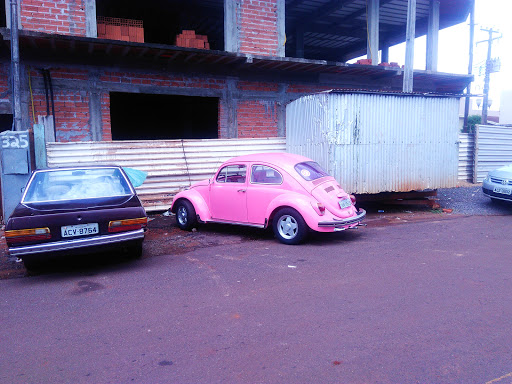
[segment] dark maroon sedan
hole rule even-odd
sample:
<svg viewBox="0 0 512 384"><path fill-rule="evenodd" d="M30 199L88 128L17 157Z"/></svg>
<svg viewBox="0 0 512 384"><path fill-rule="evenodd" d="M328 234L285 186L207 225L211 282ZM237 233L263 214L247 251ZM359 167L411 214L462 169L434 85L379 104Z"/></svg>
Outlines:
<svg viewBox="0 0 512 384"><path fill-rule="evenodd" d="M34 171L28 182L21 200L6 224L5 237L11 255L21 258L27 268L31 268L50 253L67 254L88 253L104 249L108 246L127 248L133 256L140 256L147 223L147 216L128 177L121 167L113 166L61 168Z"/></svg>

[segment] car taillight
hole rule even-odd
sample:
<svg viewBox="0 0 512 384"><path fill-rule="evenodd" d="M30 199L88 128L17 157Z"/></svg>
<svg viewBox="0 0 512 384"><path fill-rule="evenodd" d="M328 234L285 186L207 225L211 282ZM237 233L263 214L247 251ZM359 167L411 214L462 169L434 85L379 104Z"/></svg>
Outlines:
<svg viewBox="0 0 512 384"><path fill-rule="evenodd" d="M31 242L50 239L51 237L50 229L47 227L42 228L35 228L16 230L9 230L5 231L5 236L7 244L10 245L18 243Z"/></svg>
<svg viewBox="0 0 512 384"><path fill-rule="evenodd" d="M351 194L352 195L349 195L351 201L354 206L356 203L356 198L355 196Z"/></svg>
<svg viewBox="0 0 512 384"><path fill-rule="evenodd" d="M312 206L319 215L324 215L325 213L325 209L326 209L324 204L319 202L313 203L312 201L311 204Z"/></svg>
<svg viewBox="0 0 512 384"><path fill-rule="evenodd" d="M135 230L147 227L147 217L142 217L144 218L140 218L120 220L110 221L108 227L108 232L117 232Z"/></svg>

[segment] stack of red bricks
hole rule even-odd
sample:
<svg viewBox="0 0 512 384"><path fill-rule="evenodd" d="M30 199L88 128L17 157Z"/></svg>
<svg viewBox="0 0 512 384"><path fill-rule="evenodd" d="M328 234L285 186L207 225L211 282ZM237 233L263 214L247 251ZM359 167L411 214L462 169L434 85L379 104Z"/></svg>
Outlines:
<svg viewBox="0 0 512 384"><path fill-rule="evenodd" d="M98 38L107 39L144 43L144 34L143 21L139 20L123 19L119 18L105 17L97 16L97 30Z"/></svg>
<svg viewBox="0 0 512 384"><path fill-rule="evenodd" d="M176 40L176 46L191 48L206 49L210 49L210 46L208 42L208 37L205 35L196 35L195 30L183 30L181 34L177 35Z"/></svg>

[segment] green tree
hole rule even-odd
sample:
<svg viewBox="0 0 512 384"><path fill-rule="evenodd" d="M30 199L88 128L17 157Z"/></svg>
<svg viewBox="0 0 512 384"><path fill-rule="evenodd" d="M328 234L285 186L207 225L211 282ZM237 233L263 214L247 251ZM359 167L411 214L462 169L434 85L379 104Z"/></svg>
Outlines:
<svg viewBox="0 0 512 384"><path fill-rule="evenodd" d="M479 115L470 115L469 117L468 115L467 125L468 126L463 128L463 132L468 133L473 133L476 125L481 124L481 116Z"/></svg>

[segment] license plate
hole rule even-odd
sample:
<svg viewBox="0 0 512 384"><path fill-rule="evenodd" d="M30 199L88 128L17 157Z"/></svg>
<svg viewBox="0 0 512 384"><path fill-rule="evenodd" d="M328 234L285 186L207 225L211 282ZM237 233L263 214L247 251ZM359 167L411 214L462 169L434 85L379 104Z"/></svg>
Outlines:
<svg viewBox="0 0 512 384"><path fill-rule="evenodd" d="M61 227L61 233L62 237L73 237L80 236L91 235L99 233L98 223L89 223L87 224L73 225Z"/></svg>
<svg viewBox="0 0 512 384"><path fill-rule="evenodd" d="M352 204L351 200L349 199L344 199L339 201L339 205L341 209L344 209L351 206Z"/></svg>
<svg viewBox="0 0 512 384"><path fill-rule="evenodd" d="M493 191L494 193L498 193L502 194L511 195L512 193L512 189L503 187L494 187Z"/></svg>

